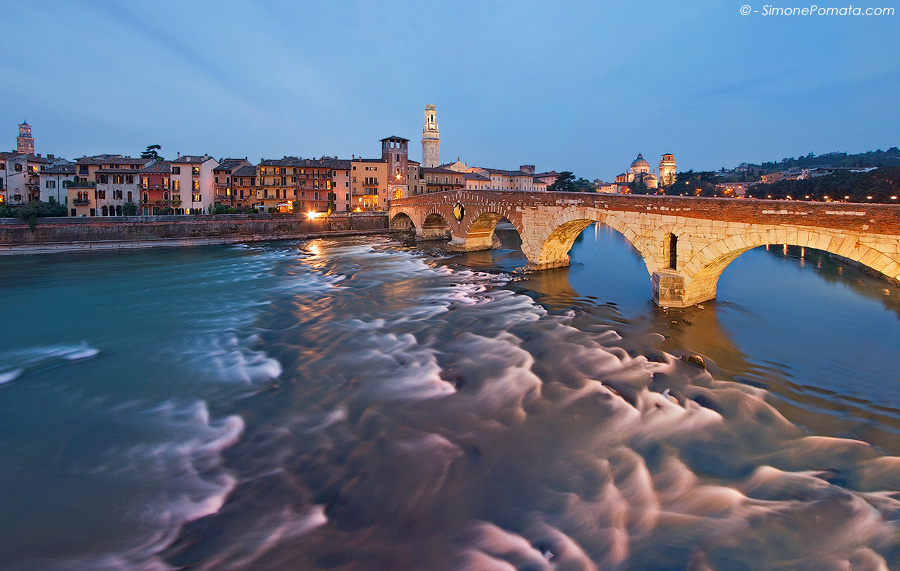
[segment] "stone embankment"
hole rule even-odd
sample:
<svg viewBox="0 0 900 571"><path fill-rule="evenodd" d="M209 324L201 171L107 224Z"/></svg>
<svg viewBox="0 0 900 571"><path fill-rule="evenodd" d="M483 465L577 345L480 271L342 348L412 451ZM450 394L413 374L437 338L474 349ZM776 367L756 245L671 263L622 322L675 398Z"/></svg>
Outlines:
<svg viewBox="0 0 900 571"><path fill-rule="evenodd" d="M0 219L0 255L143 248L170 246L186 246L320 237L376 234L388 232L388 214L381 212L341 213L310 219L306 216L276 215L159 216L147 217L39 218L33 229L19 219Z"/></svg>

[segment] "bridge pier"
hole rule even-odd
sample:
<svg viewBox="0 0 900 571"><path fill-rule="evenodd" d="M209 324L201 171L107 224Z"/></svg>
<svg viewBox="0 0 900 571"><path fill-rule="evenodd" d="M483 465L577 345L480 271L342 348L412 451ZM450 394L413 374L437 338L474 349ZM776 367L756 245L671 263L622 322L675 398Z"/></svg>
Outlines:
<svg viewBox="0 0 900 571"><path fill-rule="evenodd" d="M460 252L467 252L489 250L493 249L494 246L493 233L487 235L471 236L467 238L460 238L455 236L451 236L451 240L445 246L448 250Z"/></svg>
<svg viewBox="0 0 900 571"><path fill-rule="evenodd" d="M651 280L653 301L660 307L666 307L683 308L714 299L716 295L716 284L714 280L693 279L686 277L674 270L661 270L652 273Z"/></svg>

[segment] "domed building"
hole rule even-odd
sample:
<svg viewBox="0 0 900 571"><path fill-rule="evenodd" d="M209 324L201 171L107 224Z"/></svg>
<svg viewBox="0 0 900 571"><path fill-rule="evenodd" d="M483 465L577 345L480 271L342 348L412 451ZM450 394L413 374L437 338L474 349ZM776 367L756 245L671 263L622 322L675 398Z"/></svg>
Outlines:
<svg viewBox="0 0 900 571"><path fill-rule="evenodd" d="M632 162L628 172L617 176L616 181L619 187L627 187L633 182L644 185L649 189L654 189L658 188L658 179L656 175L651 173L650 165L646 159L639 153L636 159ZM620 192L624 189L620 188Z"/></svg>
<svg viewBox="0 0 900 571"><path fill-rule="evenodd" d="M641 174L650 174L650 167L648 161L645 160L640 153L639 153L636 159L631 163L630 170L630 174L632 175L632 179L637 178Z"/></svg>
<svg viewBox="0 0 900 571"><path fill-rule="evenodd" d="M616 176L616 182L620 192L627 192L631 183L635 183L642 184L649 189L654 189L671 185L674 182L676 165L674 155L669 153L663 154L659 164L659 176L657 176L655 169L651 174L651 169L648 161L639 153L636 158L631 164L627 172Z"/></svg>

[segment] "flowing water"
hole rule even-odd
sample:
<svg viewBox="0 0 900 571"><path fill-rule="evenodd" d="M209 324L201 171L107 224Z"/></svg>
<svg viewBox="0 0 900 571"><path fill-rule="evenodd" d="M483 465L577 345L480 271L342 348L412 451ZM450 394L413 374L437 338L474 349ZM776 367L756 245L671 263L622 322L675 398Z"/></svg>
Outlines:
<svg viewBox="0 0 900 571"><path fill-rule="evenodd" d="M385 237L8 258L0 270L0 569L103 569L897 569L900 561L900 289L847 268L819 252L775 247L750 251L731 264L719 282L719 300L686 310L661 310L650 303L649 280L641 259L616 233L597 225L581 234L569 268L526 275L514 232L502 232L504 249L453 256L433 247L410 248ZM695 353L705 358L706 369L678 358Z"/></svg>

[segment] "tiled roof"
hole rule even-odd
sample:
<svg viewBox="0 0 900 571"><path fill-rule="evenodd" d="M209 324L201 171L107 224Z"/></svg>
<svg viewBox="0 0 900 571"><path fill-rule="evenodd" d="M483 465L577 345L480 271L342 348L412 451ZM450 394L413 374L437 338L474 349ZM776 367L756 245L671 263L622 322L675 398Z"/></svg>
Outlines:
<svg viewBox="0 0 900 571"><path fill-rule="evenodd" d="M439 167L424 167L420 170L427 173L449 174L458 175L463 173L450 169Z"/></svg>
<svg viewBox="0 0 900 571"><path fill-rule="evenodd" d="M520 170L507 170L499 169L483 168L492 174L499 174L505 176L532 176Z"/></svg>
<svg viewBox="0 0 900 571"><path fill-rule="evenodd" d="M228 158L223 160L212 170L221 172L224 171L230 172L236 168L242 165L246 159L234 159Z"/></svg>
<svg viewBox="0 0 900 571"><path fill-rule="evenodd" d="M46 169L42 171L42 174L61 174L66 175L75 174L76 170L76 166L73 162L68 164L62 164L53 166Z"/></svg>
<svg viewBox="0 0 900 571"><path fill-rule="evenodd" d="M477 173L470 173L466 172L468 173L463 173L465 179L470 180L477 180L488 181L491 179L484 175Z"/></svg>
<svg viewBox="0 0 900 571"><path fill-rule="evenodd" d="M232 177L251 177L256 176L257 172L255 166L249 165L244 165L233 171L231 174Z"/></svg>
<svg viewBox="0 0 900 571"><path fill-rule="evenodd" d="M170 162L174 164L191 164L196 163L200 164L209 160L215 160L208 155L196 156L198 155L183 155L174 159Z"/></svg>
<svg viewBox="0 0 900 571"><path fill-rule="evenodd" d="M171 173L171 162L162 161L161 162L157 162L147 166L140 170L139 172L144 173L159 173L166 174Z"/></svg>
<svg viewBox="0 0 900 571"><path fill-rule="evenodd" d="M380 141L391 140L395 140L408 141L410 140L402 137L396 136L392 136L381 139Z"/></svg>

